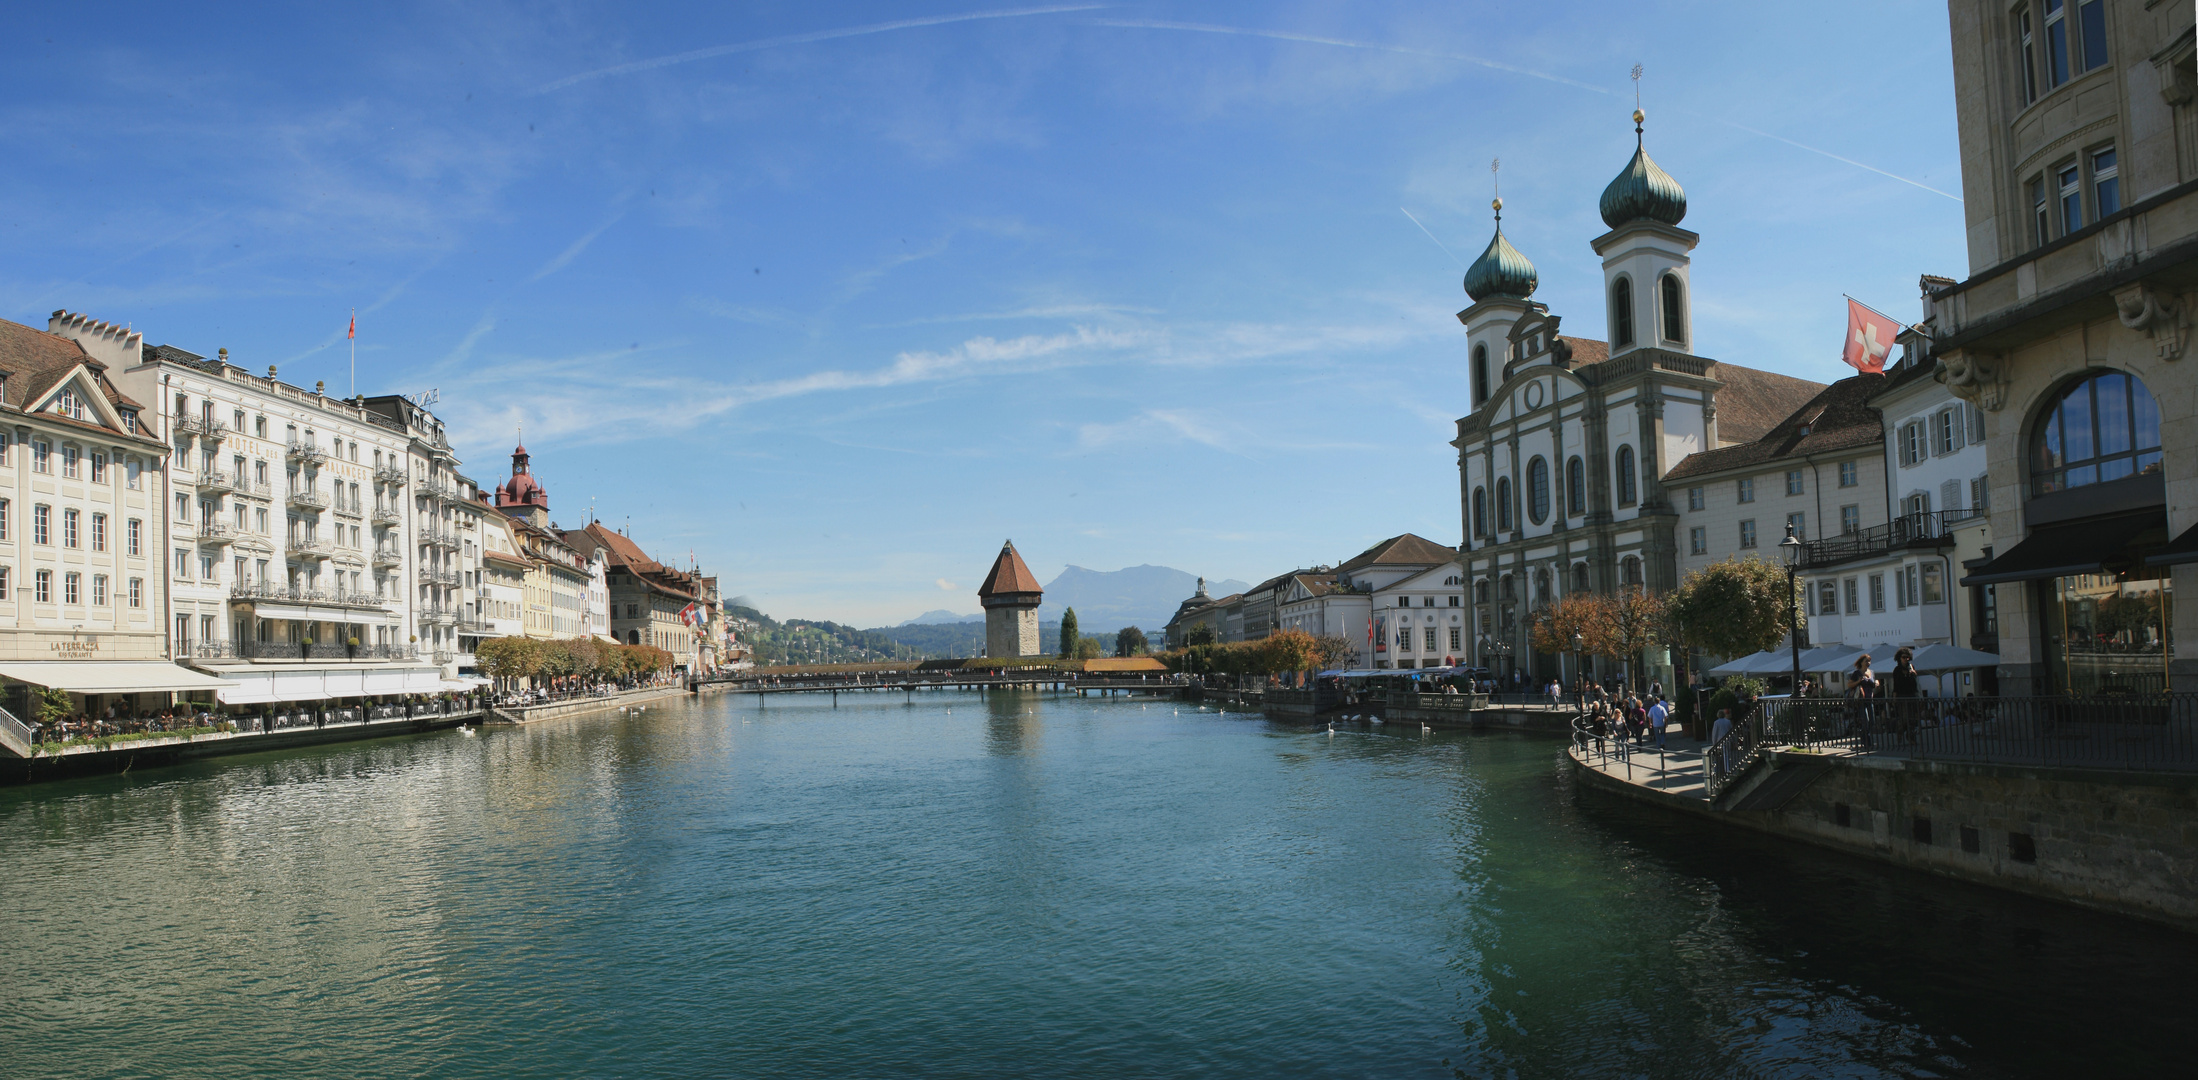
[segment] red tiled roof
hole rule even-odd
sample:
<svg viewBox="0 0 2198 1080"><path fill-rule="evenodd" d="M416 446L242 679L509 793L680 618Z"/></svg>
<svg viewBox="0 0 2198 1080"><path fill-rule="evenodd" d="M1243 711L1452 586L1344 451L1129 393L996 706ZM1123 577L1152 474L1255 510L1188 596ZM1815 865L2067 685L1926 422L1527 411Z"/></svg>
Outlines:
<svg viewBox="0 0 2198 1080"><path fill-rule="evenodd" d="M1406 533L1378 543L1338 567L1339 574L1376 565L1437 565L1454 561L1457 555L1456 550L1429 541L1414 534Z"/></svg>
<svg viewBox="0 0 2198 1080"><path fill-rule="evenodd" d="M1878 411L1867 404L1870 397L1885 388L1886 378L1883 374L1858 374L1826 386L1755 441L1689 455L1666 475L1667 481L1736 469L1759 466L1787 457L1831 452L1883 444L1882 420Z"/></svg>
<svg viewBox="0 0 2198 1080"><path fill-rule="evenodd" d="M0 318L0 373L15 377L7 393L7 404L20 408L44 396L79 365L88 368L102 395L117 408L142 410L140 404L119 392L105 375L107 365L86 354L79 344L69 338ZM72 421L54 414L43 419L109 433L103 425ZM139 437L147 443L160 442L148 434Z"/></svg>
<svg viewBox="0 0 2198 1080"><path fill-rule="evenodd" d="M1599 363L1609 358L1609 343L1600 340L1576 337L1559 334L1558 339L1568 344L1572 350L1571 361L1574 367L1579 367Z"/></svg>
<svg viewBox="0 0 2198 1080"><path fill-rule="evenodd" d="M1003 594L1042 594L1042 587L1009 541L1005 544L978 592L980 598Z"/></svg>
<svg viewBox="0 0 2198 1080"><path fill-rule="evenodd" d="M1711 373L1722 385L1715 397L1720 442L1749 444L1763 437L1827 387L1823 384L1720 361Z"/></svg>

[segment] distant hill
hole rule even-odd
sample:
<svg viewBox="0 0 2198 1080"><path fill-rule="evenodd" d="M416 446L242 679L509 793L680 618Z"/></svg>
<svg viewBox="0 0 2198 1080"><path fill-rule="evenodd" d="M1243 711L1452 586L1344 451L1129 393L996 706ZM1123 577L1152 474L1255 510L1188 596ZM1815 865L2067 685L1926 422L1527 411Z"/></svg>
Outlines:
<svg viewBox="0 0 2198 1080"><path fill-rule="evenodd" d="M924 613L916 617L903 621L899 626L948 624L967 623L971 622L982 623L986 617L981 613L969 614L960 614L943 609L936 609Z"/></svg>
<svg viewBox="0 0 2198 1080"><path fill-rule="evenodd" d="M1044 601L1039 611L1042 623L1058 623L1066 607L1075 607L1081 632L1096 635L1135 625L1157 639L1157 632L1172 617L1182 601L1196 593L1197 575L1172 568L1147 564L1109 572L1092 570L1071 565L1044 587ZM1249 588L1247 583L1231 579L1208 582L1209 593L1217 598Z"/></svg>
<svg viewBox="0 0 2198 1080"><path fill-rule="evenodd" d="M981 621L915 624L876 628L864 633L886 639L930 658L969 658L983 653L985 646L985 624ZM1041 624L1041 651L1049 653L1057 651L1059 642L1059 623Z"/></svg>

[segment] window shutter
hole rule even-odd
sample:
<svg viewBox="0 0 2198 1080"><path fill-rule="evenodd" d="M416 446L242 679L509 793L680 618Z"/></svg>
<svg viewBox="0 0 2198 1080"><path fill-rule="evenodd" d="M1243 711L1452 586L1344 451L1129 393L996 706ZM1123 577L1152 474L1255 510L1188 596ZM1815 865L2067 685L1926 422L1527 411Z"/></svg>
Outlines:
<svg viewBox="0 0 2198 1080"><path fill-rule="evenodd" d="M1972 443L1982 443L1984 439L1984 415L1982 409L1970 404L1966 409L1969 440Z"/></svg>
<svg viewBox="0 0 2198 1080"><path fill-rule="evenodd" d="M1958 480L1948 480L1942 484L1940 496L1940 503L1943 510L1950 512L1962 507L1962 483Z"/></svg>

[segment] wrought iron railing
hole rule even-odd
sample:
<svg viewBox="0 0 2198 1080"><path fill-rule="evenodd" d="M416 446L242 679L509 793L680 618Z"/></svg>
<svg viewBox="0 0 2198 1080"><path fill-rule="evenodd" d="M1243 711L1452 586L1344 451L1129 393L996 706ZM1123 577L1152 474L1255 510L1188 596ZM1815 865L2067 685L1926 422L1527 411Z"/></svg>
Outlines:
<svg viewBox="0 0 2198 1080"><path fill-rule="evenodd" d="M456 587L462 583L462 576L459 571L451 570L430 569L421 571L418 576L421 583L449 587Z"/></svg>
<svg viewBox="0 0 2198 1080"><path fill-rule="evenodd" d="M228 524L218 521L202 522L197 531L199 543L224 544L232 542L235 538L235 528Z"/></svg>
<svg viewBox="0 0 2198 1080"><path fill-rule="evenodd" d="M317 491L309 487L292 488L286 495L286 502L292 506L315 509L326 509L327 501Z"/></svg>
<svg viewBox="0 0 2198 1080"><path fill-rule="evenodd" d="M423 527L417 531L418 542L446 549L456 549L459 545L459 539L455 534L441 531L433 528Z"/></svg>
<svg viewBox="0 0 2198 1080"><path fill-rule="evenodd" d="M378 548L373 552L372 559L373 564L377 567L393 567L401 565L404 557L401 551L390 548Z"/></svg>
<svg viewBox="0 0 2198 1080"><path fill-rule="evenodd" d="M301 463L316 464L323 462L327 459L327 452L318 445L309 443L290 443L287 448L288 457Z"/></svg>
<svg viewBox="0 0 2198 1080"><path fill-rule="evenodd" d="M375 480L380 483L391 486L401 486L408 482L409 478L408 470L405 466L394 464L386 464L375 468L373 475Z"/></svg>
<svg viewBox="0 0 2198 1080"><path fill-rule="evenodd" d="M1950 762L2141 771L2198 771L2198 694L2147 694L1984 698L1920 697L1851 701L1840 698L1768 699L1705 755L1705 773L1712 798L1778 748Z"/></svg>
<svg viewBox="0 0 2198 1080"><path fill-rule="evenodd" d="M401 512L395 507L377 505L371 512L371 520L378 525L395 525L401 523Z"/></svg>
<svg viewBox="0 0 2198 1080"><path fill-rule="evenodd" d="M291 556L301 558L314 558L325 559L333 556L334 549L330 542L316 539L306 540L295 540L288 541L287 550Z"/></svg>
<svg viewBox="0 0 2198 1080"><path fill-rule="evenodd" d="M231 599L324 604L339 606L370 608L385 608L388 600L376 594L339 589L326 590L296 587L270 582L242 582L231 586L230 595Z"/></svg>
<svg viewBox="0 0 2198 1080"><path fill-rule="evenodd" d="M227 491L235 489L235 482L231 475L218 469L202 469L196 475L195 482L202 491L211 492Z"/></svg>
<svg viewBox="0 0 2198 1080"><path fill-rule="evenodd" d="M200 643L193 647L194 655L204 658L225 658L299 660L411 660L418 658L416 649L411 644L381 644L365 643L355 646L342 642L289 642L248 640L239 642L216 642Z"/></svg>
<svg viewBox="0 0 2198 1080"><path fill-rule="evenodd" d="M1821 539L1803 541L1798 565L1801 570L1820 568L1909 548L1942 546L1952 542L1951 531L1952 526L1983 516L1986 511L1969 509L1903 514L1885 524Z"/></svg>

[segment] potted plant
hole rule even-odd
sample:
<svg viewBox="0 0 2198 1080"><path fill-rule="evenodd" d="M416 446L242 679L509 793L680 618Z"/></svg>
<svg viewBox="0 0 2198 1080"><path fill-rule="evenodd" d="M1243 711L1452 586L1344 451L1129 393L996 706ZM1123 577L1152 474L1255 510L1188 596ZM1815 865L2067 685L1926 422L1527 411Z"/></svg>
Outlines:
<svg viewBox="0 0 2198 1080"><path fill-rule="evenodd" d="M360 640L355 635L346 639L346 645L348 654L353 657L356 657L360 646Z"/></svg>
<svg viewBox="0 0 2198 1080"><path fill-rule="evenodd" d="M310 651L314 643L311 637L307 636L301 640L301 659L309 659L311 655Z"/></svg>

